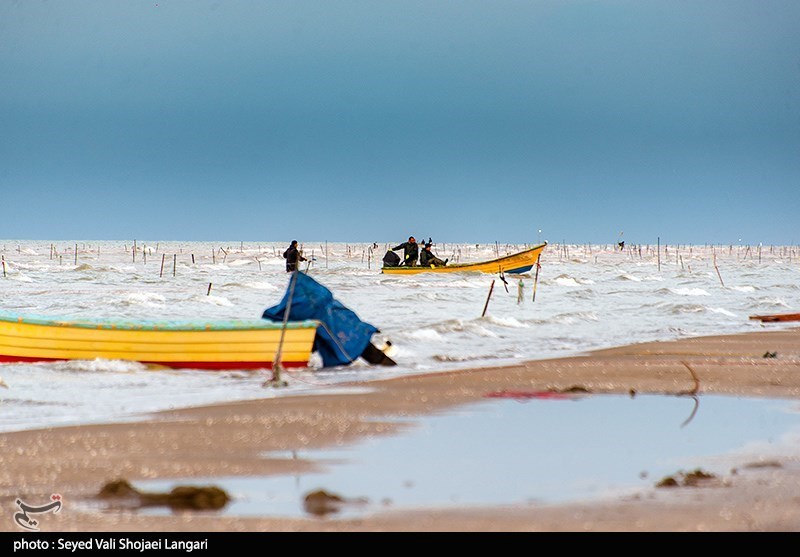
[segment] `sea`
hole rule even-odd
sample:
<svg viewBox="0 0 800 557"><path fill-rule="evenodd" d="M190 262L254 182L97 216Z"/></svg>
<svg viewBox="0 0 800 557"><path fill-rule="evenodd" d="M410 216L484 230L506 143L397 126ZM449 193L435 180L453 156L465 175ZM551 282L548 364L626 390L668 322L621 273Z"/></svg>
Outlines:
<svg viewBox="0 0 800 557"><path fill-rule="evenodd" d="M358 388L360 382L397 376L502 365L583 354L593 350L642 342L796 327L794 323L763 323L749 316L800 311L800 246L686 245L547 244L538 267L524 275L494 275L479 273L382 275L380 261L392 243L304 242L301 269L331 290L336 299L379 330L375 343L390 342L395 367L372 366L360 359L347 366L324 368L315 354L307 369L283 371L284 388L270 387L271 370L202 371L153 369L135 362L98 360L0 365L0 375L9 388L0 388L0 431L143 419L155 411L228 401L267 398ZM265 309L279 303L289 284L281 242L75 241L0 240L3 273L0 277L0 312L19 316L139 320L219 320L260 318ZM434 244L433 252L451 262L481 261L521 251L534 244Z"/></svg>

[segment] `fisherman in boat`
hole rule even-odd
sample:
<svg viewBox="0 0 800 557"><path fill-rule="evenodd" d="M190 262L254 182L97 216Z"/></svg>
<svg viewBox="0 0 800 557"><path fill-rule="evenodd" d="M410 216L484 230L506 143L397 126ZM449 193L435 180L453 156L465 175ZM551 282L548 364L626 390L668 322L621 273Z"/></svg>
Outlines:
<svg viewBox="0 0 800 557"><path fill-rule="evenodd" d="M407 242L405 242L395 247L391 248L391 251L396 251L402 249L404 252L404 259L401 265L412 267L416 266L419 255L419 246L416 241L414 236L410 236Z"/></svg>
<svg viewBox="0 0 800 557"><path fill-rule="evenodd" d="M287 249L283 254L283 256L286 260L286 272L292 272L296 270L298 261L307 261L306 257L303 257L297 247L297 240L293 240L290 245Z"/></svg>
<svg viewBox="0 0 800 557"><path fill-rule="evenodd" d="M424 248L420 255L420 265L423 266L438 267L446 265L448 260L442 260L433 254L431 250L433 244L429 241L430 242L425 243Z"/></svg>

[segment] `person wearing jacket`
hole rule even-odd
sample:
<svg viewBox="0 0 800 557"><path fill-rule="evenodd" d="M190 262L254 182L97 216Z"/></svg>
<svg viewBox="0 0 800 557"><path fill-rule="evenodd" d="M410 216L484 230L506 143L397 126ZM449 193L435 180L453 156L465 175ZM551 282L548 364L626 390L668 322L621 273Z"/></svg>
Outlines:
<svg viewBox="0 0 800 557"><path fill-rule="evenodd" d="M298 261L308 261L300 252L297 247L297 240L293 240L290 245L287 249L283 254L283 256L286 260L286 271L291 272L296 270Z"/></svg>
<svg viewBox="0 0 800 557"><path fill-rule="evenodd" d="M416 266L419 255L419 246L416 242L414 236L410 236L408 241L392 248L391 251L396 251L402 249L404 252L404 258L401 264L402 265L411 267Z"/></svg>
<svg viewBox="0 0 800 557"><path fill-rule="evenodd" d="M447 264L447 260L442 260L433 254L431 250L432 244L430 243L425 243L424 248L420 255L420 266L429 266L433 267L444 266Z"/></svg>

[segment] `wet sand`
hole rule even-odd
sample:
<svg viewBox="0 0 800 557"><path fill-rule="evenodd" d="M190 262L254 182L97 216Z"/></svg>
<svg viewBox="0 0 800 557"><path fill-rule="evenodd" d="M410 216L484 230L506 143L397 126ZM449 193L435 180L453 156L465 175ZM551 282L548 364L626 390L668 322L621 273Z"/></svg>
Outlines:
<svg viewBox="0 0 800 557"><path fill-rule="evenodd" d="M403 426L401 418L419 418L455 409L500 391L527 393L546 391L609 394L723 395L800 399L800 329L770 331L767 326L763 332L624 346L577 357L529 362L507 367L493 367L403 377L352 385L359 388L339 393L290 396L161 412L142 422L90 425L0 434L0 501L4 509L15 509L14 499L43 503L55 492L64 496L64 508L57 514L42 516L42 531L114 532L131 531L209 532L214 531L441 531L631 531L799 531L800 523L800 463L795 456L768 462L743 462L729 474L693 487L655 488L639 496L569 504L403 510L387 510L352 519L310 516L306 518L230 517L189 511L165 516L148 516L131 512L99 512L69 502L90 500L108 482L122 477L130 481L173 478L187 484L187 478L295 474L317 469L317 462L305 459L263 458L270 451L305 451L340 446L371 436L396 435ZM1 531L19 531L10 511L0 523Z"/></svg>

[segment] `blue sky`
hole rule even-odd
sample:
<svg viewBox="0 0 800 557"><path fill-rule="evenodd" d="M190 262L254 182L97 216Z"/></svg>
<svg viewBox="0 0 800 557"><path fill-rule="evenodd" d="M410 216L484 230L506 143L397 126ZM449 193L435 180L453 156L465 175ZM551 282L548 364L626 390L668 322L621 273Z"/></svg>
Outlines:
<svg viewBox="0 0 800 557"><path fill-rule="evenodd" d="M616 242L622 232L629 243L798 244L800 235L800 2L763 0L346 1L0 0L0 239L100 239L401 242L410 234L443 242Z"/></svg>

